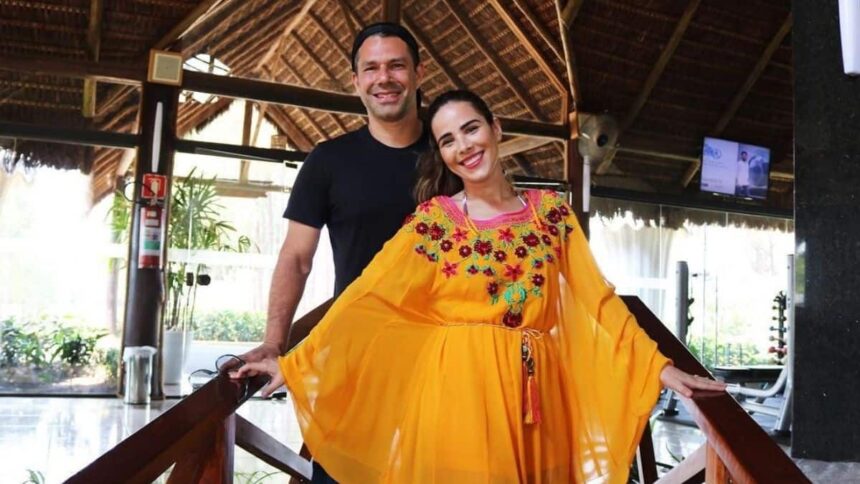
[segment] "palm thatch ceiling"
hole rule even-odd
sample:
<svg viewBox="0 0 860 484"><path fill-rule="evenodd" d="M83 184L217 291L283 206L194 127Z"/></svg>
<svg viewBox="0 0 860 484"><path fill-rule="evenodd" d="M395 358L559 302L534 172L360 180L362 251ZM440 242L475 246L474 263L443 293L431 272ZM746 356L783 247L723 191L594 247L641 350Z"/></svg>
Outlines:
<svg viewBox="0 0 860 484"><path fill-rule="evenodd" d="M453 87L468 87L486 98L496 113L506 117L562 123L570 111L568 67L559 23L566 24L578 113L610 113L620 125L619 147L593 168L595 185L671 194L698 192L698 158L704 136L717 136L772 148L771 187L767 204L791 209L793 185L793 102L790 4L783 0L559 0L473 0L0 0L0 120L137 133L139 87L20 72L4 60L24 57L68 62L97 61L102 64L144 68L150 48L163 48L224 63L232 75L352 94L349 54L352 39L359 26L396 14L418 39L428 72L422 87L427 99ZM93 193L96 199L111 191L124 154L120 150L17 141L16 151L30 155L26 162L80 170L93 175ZM289 106L267 105L264 112L295 149L304 150L365 123L361 116L314 111ZM509 143L510 148L530 148L508 158L511 170L557 179L564 177L563 145L559 142ZM200 128L228 107L232 99L182 97L177 130L181 134ZM0 135L0 146L13 143Z"/></svg>

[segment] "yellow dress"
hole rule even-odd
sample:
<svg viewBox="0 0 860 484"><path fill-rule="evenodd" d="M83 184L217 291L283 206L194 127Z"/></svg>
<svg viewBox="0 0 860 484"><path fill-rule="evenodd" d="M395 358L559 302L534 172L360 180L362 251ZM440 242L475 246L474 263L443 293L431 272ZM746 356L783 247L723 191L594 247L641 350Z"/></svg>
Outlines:
<svg viewBox="0 0 860 484"><path fill-rule="evenodd" d="M526 208L485 221L468 220L452 199L440 196L420 205L360 276L339 298L306 340L278 361L294 402L304 439L315 459L340 483L513 483L626 482L635 447L660 390L659 373L668 360L658 351L597 268L574 214L555 192L534 190L525 192Z"/></svg>

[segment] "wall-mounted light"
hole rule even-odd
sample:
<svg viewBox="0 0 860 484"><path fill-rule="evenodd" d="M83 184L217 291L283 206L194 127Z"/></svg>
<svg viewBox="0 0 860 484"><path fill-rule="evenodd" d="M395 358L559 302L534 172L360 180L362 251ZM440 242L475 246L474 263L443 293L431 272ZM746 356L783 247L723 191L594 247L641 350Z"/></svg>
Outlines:
<svg viewBox="0 0 860 484"><path fill-rule="evenodd" d="M839 0L839 14L841 37L843 64L845 73L851 75L860 75L860 0Z"/></svg>

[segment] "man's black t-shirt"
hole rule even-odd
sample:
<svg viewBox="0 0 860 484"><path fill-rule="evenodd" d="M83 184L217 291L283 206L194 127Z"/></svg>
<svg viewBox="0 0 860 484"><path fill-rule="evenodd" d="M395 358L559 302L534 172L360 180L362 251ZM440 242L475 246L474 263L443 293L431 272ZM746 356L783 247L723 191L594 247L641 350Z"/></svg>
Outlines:
<svg viewBox="0 0 860 484"><path fill-rule="evenodd" d="M317 228L328 225L335 266L335 295L339 295L363 270L382 247L400 228L406 216L414 210L415 204L412 192L416 177L417 156L428 146L426 134L411 146L404 148L391 148L377 141L366 126L318 145L307 157L296 179L284 217Z"/></svg>

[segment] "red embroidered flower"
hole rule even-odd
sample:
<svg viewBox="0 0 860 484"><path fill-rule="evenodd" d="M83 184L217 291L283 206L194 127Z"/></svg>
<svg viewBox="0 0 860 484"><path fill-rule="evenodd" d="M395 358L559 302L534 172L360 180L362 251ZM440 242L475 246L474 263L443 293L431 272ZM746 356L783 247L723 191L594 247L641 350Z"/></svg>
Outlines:
<svg viewBox="0 0 860 484"><path fill-rule="evenodd" d="M426 258L431 262L437 262L438 259L436 254L434 253L427 253Z"/></svg>
<svg viewBox="0 0 860 484"><path fill-rule="evenodd" d="M533 262L533 266L535 269L539 269L543 267L543 261L538 259Z"/></svg>
<svg viewBox="0 0 860 484"><path fill-rule="evenodd" d="M472 251L471 247L464 245L459 248L459 252L460 256L465 257L469 257L467 256L471 255Z"/></svg>
<svg viewBox="0 0 860 484"><path fill-rule="evenodd" d="M503 320L503 324L508 327L517 327L521 325L523 320L522 314L518 313L514 313L510 311L505 313Z"/></svg>
<svg viewBox="0 0 860 484"><path fill-rule="evenodd" d="M415 216L414 214L408 214L403 222L403 225L407 225L409 223L413 220L414 220Z"/></svg>
<svg viewBox="0 0 860 484"><path fill-rule="evenodd" d="M530 232L528 235L522 237L522 239L527 246L533 247L537 246L539 243L539 239L536 234Z"/></svg>
<svg viewBox="0 0 860 484"><path fill-rule="evenodd" d="M487 292L492 296L496 295L498 292L498 284L495 282L489 282L487 286Z"/></svg>
<svg viewBox="0 0 860 484"><path fill-rule="evenodd" d="M421 245L419 245L415 247L415 249L416 253L420 254L424 254L426 253L426 249Z"/></svg>
<svg viewBox="0 0 860 484"><path fill-rule="evenodd" d="M481 255L485 256L491 253L493 249L492 243L489 241L485 241L477 240L474 245L474 250Z"/></svg>
<svg viewBox="0 0 860 484"><path fill-rule="evenodd" d="M518 246L515 250L515 255L521 259L526 257L528 253L528 251L525 247L521 246Z"/></svg>
<svg viewBox="0 0 860 484"><path fill-rule="evenodd" d="M555 225L552 225L548 227L548 229L551 235L556 236L559 234L559 230L558 229Z"/></svg>
<svg viewBox="0 0 860 484"><path fill-rule="evenodd" d="M438 240L442 238L445 234L445 229L437 224L435 223L429 228L429 233L432 240Z"/></svg>
<svg viewBox="0 0 860 484"><path fill-rule="evenodd" d="M488 267L489 268L487 268L483 270L483 274L489 277L491 277L495 275L493 269Z"/></svg>
<svg viewBox="0 0 860 484"><path fill-rule="evenodd" d="M467 239L468 237L468 232L464 231L460 228L458 227L452 235L453 239L457 242L460 242Z"/></svg>
<svg viewBox="0 0 860 484"><path fill-rule="evenodd" d="M553 254L547 254L546 257L546 261L550 263L553 263L554 261L554 257L551 255Z"/></svg>
<svg viewBox="0 0 860 484"><path fill-rule="evenodd" d="M479 271L479 269L474 265L470 265L467 269L467 271L468 273L473 275L478 273Z"/></svg>
<svg viewBox="0 0 860 484"><path fill-rule="evenodd" d="M445 252L447 252L451 250L453 246L453 243L449 240L443 240L440 244L440 249Z"/></svg>
<svg viewBox="0 0 860 484"><path fill-rule="evenodd" d="M431 200L428 200L418 205L418 209L423 212L428 214L432 205L432 204Z"/></svg>
<svg viewBox="0 0 860 484"><path fill-rule="evenodd" d="M553 247L555 253L557 257L561 258L561 248L558 246L554 246L556 247Z"/></svg>
<svg viewBox="0 0 860 484"><path fill-rule="evenodd" d="M451 276L455 276L457 273L457 264L449 263L450 262L445 262L442 271L446 276L446 278L450 278Z"/></svg>
<svg viewBox="0 0 860 484"><path fill-rule="evenodd" d="M493 255L496 261L500 262L504 262L507 257L507 255L504 251L500 250L496 250Z"/></svg>
<svg viewBox="0 0 860 484"><path fill-rule="evenodd" d="M552 244L552 240L548 235L544 234L541 238L544 244L546 245L550 245Z"/></svg>
<svg viewBox="0 0 860 484"><path fill-rule="evenodd" d="M509 265L505 265L505 271L504 276L510 278L513 282L520 278L523 274L523 270L521 269L520 265L513 266Z"/></svg>
<svg viewBox="0 0 860 484"><path fill-rule="evenodd" d="M565 225L565 232L566 234L570 234L573 230L573 227L569 225Z"/></svg>
<svg viewBox="0 0 860 484"><path fill-rule="evenodd" d="M561 215L559 211L557 209L553 208L547 214L547 219L553 224L554 224L558 223L561 219Z"/></svg>
<svg viewBox="0 0 860 484"><path fill-rule="evenodd" d="M532 276L531 280L534 285L538 287L542 286L545 281L545 279L543 275L539 274L536 274Z"/></svg>
<svg viewBox="0 0 860 484"><path fill-rule="evenodd" d="M416 232L422 235L426 234L428 232L429 228L426 223L422 222L419 222L415 227Z"/></svg>
<svg viewBox="0 0 860 484"><path fill-rule="evenodd" d="M560 213L565 217L569 215L569 211L567 207L565 205L561 205L559 208Z"/></svg>
<svg viewBox="0 0 860 484"><path fill-rule="evenodd" d="M502 241L508 243L512 242L515 236L510 228L505 228L503 229L499 229L498 238Z"/></svg>

